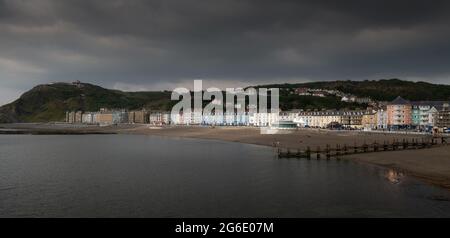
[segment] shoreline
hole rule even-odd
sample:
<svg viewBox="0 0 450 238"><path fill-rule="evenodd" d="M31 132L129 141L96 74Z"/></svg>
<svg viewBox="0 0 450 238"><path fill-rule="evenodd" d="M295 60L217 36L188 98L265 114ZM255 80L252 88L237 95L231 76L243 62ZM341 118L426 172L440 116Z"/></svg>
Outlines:
<svg viewBox="0 0 450 238"><path fill-rule="evenodd" d="M374 153L369 153L362 155L347 155L342 157L359 163L375 165L401 172L430 184L435 185L450 190L450 167L448 167L450 154L450 145L446 146L416 150L393 151ZM444 167L439 165L444 164Z"/></svg>
<svg viewBox="0 0 450 238"><path fill-rule="evenodd" d="M280 147L296 149L303 149L307 146L313 147L319 145L323 145L327 143L331 145L338 143L351 145L355 143L360 144L365 142L370 143L376 141L380 142L385 141L400 140L403 138L413 139L429 138L430 135L379 133L375 133L356 131L303 130L299 130L286 134L262 135L258 128L234 127L219 127L215 128L195 127L172 127L157 129L151 129L146 126L139 127L122 131L118 134L129 134L152 135L168 137L185 138L208 139L249 144L272 147L273 142L280 141ZM450 146L443 146L429 149L398 151L392 151L342 156L343 159L351 160L356 162L374 165L402 172L410 176L425 182L445 189L450 190L450 150ZM424 161L423 157L428 157L428 161Z"/></svg>
<svg viewBox="0 0 450 238"><path fill-rule="evenodd" d="M1 130L0 128L0 135L89 135L89 134L93 135L98 134L96 135L102 134L106 134L104 135L111 134L118 134L115 132L110 132L104 131L106 132L98 131L85 131L79 130L81 131L71 130L38 130L40 129L32 130Z"/></svg>
<svg viewBox="0 0 450 238"><path fill-rule="evenodd" d="M339 144L345 144L349 145L378 142L406 139L413 139L430 138L430 135L379 133L374 133L358 131L335 131L311 129L290 131L283 131L283 134L261 134L259 128L239 127L207 127L195 126L185 127L181 126L173 127L153 127L144 124L108 126L103 127L84 125L50 124L0 124L0 134L13 134L18 131L22 134L45 135L55 134L60 135L107 134L114 134L149 135L180 138L206 139L241 143L273 147L274 143L278 144L280 148L304 149L308 146L314 148L328 144L332 146ZM417 150L393 151L341 156L344 159L380 166L385 168L397 170L430 184L450 190L450 146L443 146L434 148Z"/></svg>

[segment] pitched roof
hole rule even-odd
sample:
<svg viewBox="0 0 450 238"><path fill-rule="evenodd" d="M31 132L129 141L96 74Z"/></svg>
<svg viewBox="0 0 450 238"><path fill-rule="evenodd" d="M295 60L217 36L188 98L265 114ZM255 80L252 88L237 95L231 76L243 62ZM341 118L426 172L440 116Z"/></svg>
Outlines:
<svg viewBox="0 0 450 238"><path fill-rule="evenodd" d="M410 103L412 103L412 105L417 106L432 106L430 107L437 106L441 106L446 103L450 103L447 101L415 101Z"/></svg>
<svg viewBox="0 0 450 238"><path fill-rule="evenodd" d="M406 105L411 104L410 101L406 100L399 96L398 97L389 103L389 105Z"/></svg>
<svg viewBox="0 0 450 238"><path fill-rule="evenodd" d="M449 110L449 104L448 102L444 102L443 104L432 106L434 107L439 111Z"/></svg>

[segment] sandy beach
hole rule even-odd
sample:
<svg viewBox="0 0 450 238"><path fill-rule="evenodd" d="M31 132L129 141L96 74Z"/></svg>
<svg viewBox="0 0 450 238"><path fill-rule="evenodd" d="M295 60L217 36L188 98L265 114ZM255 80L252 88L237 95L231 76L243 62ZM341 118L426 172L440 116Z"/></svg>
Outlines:
<svg viewBox="0 0 450 238"><path fill-rule="evenodd" d="M362 155L353 155L345 156L349 159L353 159L357 161L374 164L385 167L397 170L409 175L423 180L432 184L438 185L447 189L450 189L450 146L443 146L443 147L428 149L417 150L397 151L374 153L370 153Z"/></svg>
<svg viewBox="0 0 450 238"><path fill-rule="evenodd" d="M336 144L349 145L378 142L392 142L393 140L430 138L430 135L413 135L382 133L376 133L356 131L335 131L312 129L302 129L290 131L286 131L282 134L261 134L260 128L240 127L181 127L152 127L148 125L124 125L100 127L96 126L61 124L1 124L0 131L18 130L32 134L133 134L188 138L210 139L267 146L277 145L282 148L298 149L303 150L309 145L313 150L319 146L323 147L328 144L333 148ZM394 169L436 185L450 189L450 146L429 149L372 153L344 156L345 159L350 159L358 162L367 163Z"/></svg>
<svg viewBox="0 0 450 238"><path fill-rule="evenodd" d="M331 146L338 144L345 144L349 145L378 142L408 139L414 139L429 138L431 135L412 135L375 133L355 131L340 131L318 130L309 129L292 131L292 133L286 134L260 134L260 129L256 128L218 127L214 128L200 127L173 127L158 129L152 129L144 126L122 130L121 133L141 134L163 136L211 139L245 143L268 146L272 146L274 142L279 142L279 146L285 148L300 149L304 149L308 146L314 148L328 144ZM345 159L349 159L360 162L373 164L397 170L435 185L450 189L450 146L442 146L442 147L418 150L394 151L353 155L344 156Z"/></svg>
<svg viewBox="0 0 450 238"><path fill-rule="evenodd" d="M349 145L378 142L389 141L396 139L400 140L404 138L413 139L429 138L429 135L413 135L373 133L357 131L335 131L315 129L304 129L280 131L280 134L261 134L260 128L242 127L178 127L156 128L152 129L147 126L139 126L139 127L123 129L119 133L143 134L152 135L193 138L212 139L261 145L271 146L276 142L280 148L304 149L308 146L314 148L328 144L332 146L345 144Z"/></svg>

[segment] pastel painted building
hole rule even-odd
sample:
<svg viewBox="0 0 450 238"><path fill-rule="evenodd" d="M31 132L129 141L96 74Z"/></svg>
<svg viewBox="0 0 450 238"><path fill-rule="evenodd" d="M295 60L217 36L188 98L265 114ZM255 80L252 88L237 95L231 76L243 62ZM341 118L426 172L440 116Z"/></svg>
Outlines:
<svg viewBox="0 0 450 238"><path fill-rule="evenodd" d="M242 126L248 125L249 123L249 118L248 113L237 113L235 117L235 125Z"/></svg>
<svg viewBox="0 0 450 238"><path fill-rule="evenodd" d="M71 111L73 112L66 112L66 121L67 123L71 123L71 124L75 123L75 112Z"/></svg>
<svg viewBox="0 0 450 238"><path fill-rule="evenodd" d="M149 113L145 110L141 110L137 111L132 111L128 112L127 117L128 115L128 123L146 124L149 123Z"/></svg>
<svg viewBox="0 0 450 238"><path fill-rule="evenodd" d="M223 125L224 123L224 119L223 114L215 114L215 112L211 112L213 113L207 113L203 114L202 120L202 124L205 125Z"/></svg>
<svg viewBox="0 0 450 238"><path fill-rule="evenodd" d="M362 116L362 127L366 130L378 129L377 128L377 112L375 111L367 111L369 112L365 112Z"/></svg>
<svg viewBox="0 0 450 238"><path fill-rule="evenodd" d="M270 126L274 123L277 123L279 120L279 113L273 113L267 112L269 113L249 113L247 118L248 122L248 125L256 126L261 127Z"/></svg>
<svg viewBox="0 0 450 238"><path fill-rule="evenodd" d="M107 112L106 111L99 113L95 114L94 119L95 123L97 123L101 125L108 125L113 123L113 114L111 112Z"/></svg>
<svg viewBox="0 0 450 238"><path fill-rule="evenodd" d="M74 123L82 123L82 118L83 112L81 111L77 111L75 114L75 119Z"/></svg>
<svg viewBox="0 0 450 238"><path fill-rule="evenodd" d="M300 126L325 128L331 125L336 124L341 124L342 126L342 120L344 112L343 111L331 110L325 110L321 111L307 111L298 113L298 117L295 119L299 122Z"/></svg>
<svg viewBox="0 0 450 238"><path fill-rule="evenodd" d="M387 112L388 126L391 127L404 127L408 126L408 127L412 125L412 105L409 101L404 99L399 96L394 100L387 105Z"/></svg>
<svg viewBox="0 0 450 238"><path fill-rule="evenodd" d="M435 120L435 126L441 128L450 128L450 104L447 102L437 108L438 110Z"/></svg>
<svg viewBox="0 0 450 238"><path fill-rule="evenodd" d="M182 125L187 124L184 119L184 115L182 111L178 112L180 113L175 113L171 114L171 119L170 117L171 124L176 125Z"/></svg>
<svg viewBox="0 0 450 238"><path fill-rule="evenodd" d="M128 123L128 112L124 110L115 110L113 111L112 112L112 122L113 124Z"/></svg>
<svg viewBox="0 0 450 238"><path fill-rule="evenodd" d="M95 123L94 118L95 120L95 113L93 112L84 112L82 116L82 123L85 124L93 124Z"/></svg>
<svg viewBox="0 0 450 238"><path fill-rule="evenodd" d="M300 125L298 126L305 127L309 127L311 123L311 116L306 113L308 112L302 111L304 112L299 112L297 116L297 120L296 118L298 124Z"/></svg>
<svg viewBox="0 0 450 238"><path fill-rule="evenodd" d="M289 121L294 123L298 125L296 126L304 126L304 121L301 120L300 114L302 111L303 110L294 109L292 110L279 112L279 120L282 121Z"/></svg>
<svg viewBox="0 0 450 238"><path fill-rule="evenodd" d="M153 112L149 114L149 123L153 125L169 125L170 123L170 113L168 112Z"/></svg>
<svg viewBox="0 0 450 238"><path fill-rule="evenodd" d="M435 126L436 119L438 112L438 108L442 108L442 106L447 102L437 101L421 101L417 102L413 102L412 105L412 123L416 128L421 129Z"/></svg>
<svg viewBox="0 0 450 238"><path fill-rule="evenodd" d="M437 122L437 120L439 112L436 107L433 106L430 110L427 111L427 114L424 120L422 120L423 125L428 127L432 127L436 126Z"/></svg>
<svg viewBox="0 0 450 238"><path fill-rule="evenodd" d="M326 110L328 111L322 111L319 116L317 121L318 123L318 127L326 128L327 127L334 124L341 124L342 126L342 111L330 110Z"/></svg>
<svg viewBox="0 0 450 238"><path fill-rule="evenodd" d="M376 115L377 125L377 129L380 130L387 129L388 127L388 121L387 110L383 108L379 108L381 109L378 109Z"/></svg>
<svg viewBox="0 0 450 238"><path fill-rule="evenodd" d="M363 120L364 111L359 111L355 110L357 111L343 111L341 114L341 123L344 127L348 128L361 129L363 128L362 120Z"/></svg>
<svg viewBox="0 0 450 238"><path fill-rule="evenodd" d="M198 125L202 123L202 116L203 118L202 112L196 112L192 111L191 114L191 118L190 116L191 122L190 120L190 125Z"/></svg>
<svg viewBox="0 0 450 238"><path fill-rule="evenodd" d="M362 128L362 117L365 113L362 111L348 111L326 110L320 111L311 111L303 112L299 113L298 120L304 124L304 126L311 127L326 128L333 125L341 125L346 127L357 128Z"/></svg>
<svg viewBox="0 0 450 238"><path fill-rule="evenodd" d="M412 125L419 126L421 121L421 111L423 111L422 106L416 105L412 105Z"/></svg>
<svg viewBox="0 0 450 238"><path fill-rule="evenodd" d="M202 124L203 120L203 116L201 114L199 115L191 111L181 111L177 113L175 113L170 115L170 120L171 124L178 125L195 125Z"/></svg>

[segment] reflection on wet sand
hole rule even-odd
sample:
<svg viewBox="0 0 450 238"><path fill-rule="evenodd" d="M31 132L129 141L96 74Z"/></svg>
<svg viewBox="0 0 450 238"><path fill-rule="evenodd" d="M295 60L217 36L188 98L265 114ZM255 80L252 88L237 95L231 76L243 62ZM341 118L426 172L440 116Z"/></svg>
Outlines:
<svg viewBox="0 0 450 238"><path fill-rule="evenodd" d="M404 176L405 175L401 172L397 171L393 169L390 169L385 172L385 176L388 180L390 182L394 184L395 184L399 183Z"/></svg>

